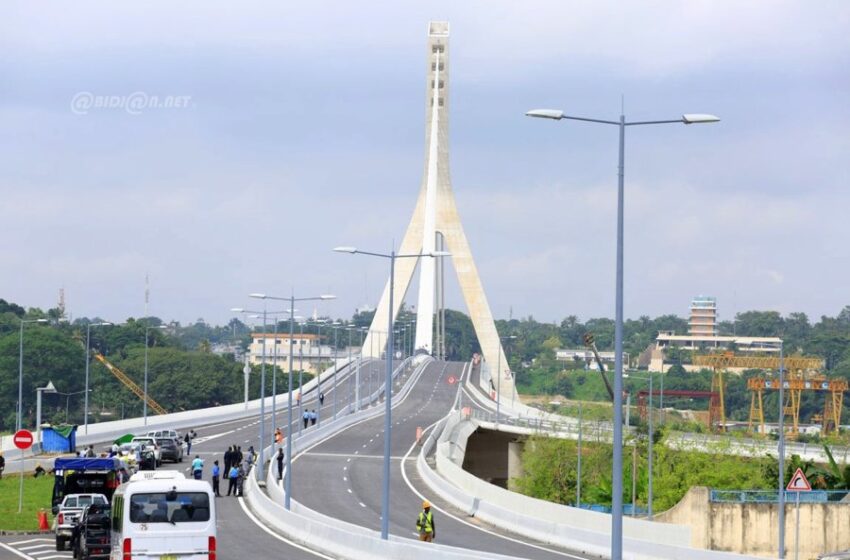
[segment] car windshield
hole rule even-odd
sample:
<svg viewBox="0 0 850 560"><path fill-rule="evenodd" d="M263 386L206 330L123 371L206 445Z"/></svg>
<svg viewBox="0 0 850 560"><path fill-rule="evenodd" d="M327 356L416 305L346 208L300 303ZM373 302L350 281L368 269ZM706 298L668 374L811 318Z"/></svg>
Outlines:
<svg viewBox="0 0 850 560"><path fill-rule="evenodd" d="M156 441L158 445L163 446L174 447L175 445L174 441L169 439L157 439Z"/></svg>
<svg viewBox="0 0 850 560"><path fill-rule="evenodd" d="M210 521L210 508L209 499L207 493L181 492L162 492L160 493L151 493L135 494L131 496L130 505L130 521L134 523L162 523L201 522Z"/></svg>
<svg viewBox="0 0 850 560"><path fill-rule="evenodd" d="M78 507L85 507L94 504L104 505L108 502L101 496L94 495L96 496L78 496Z"/></svg>

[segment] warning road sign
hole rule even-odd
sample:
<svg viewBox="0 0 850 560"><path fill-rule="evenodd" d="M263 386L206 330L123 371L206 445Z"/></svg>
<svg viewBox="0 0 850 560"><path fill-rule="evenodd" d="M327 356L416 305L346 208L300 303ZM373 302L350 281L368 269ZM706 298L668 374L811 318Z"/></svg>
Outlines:
<svg viewBox="0 0 850 560"><path fill-rule="evenodd" d="M798 468L787 485L786 489L787 491L802 492L808 492L812 490L811 486L801 468Z"/></svg>

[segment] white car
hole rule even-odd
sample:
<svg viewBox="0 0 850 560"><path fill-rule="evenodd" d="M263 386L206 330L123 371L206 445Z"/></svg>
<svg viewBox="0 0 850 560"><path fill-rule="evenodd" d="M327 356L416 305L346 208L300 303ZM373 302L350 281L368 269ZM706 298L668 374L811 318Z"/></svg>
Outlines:
<svg viewBox="0 0 850 560"><path fill-rule="evenodd" d="M130 443L134 446L143 446L143 449L148 449L153 450L157 468L161 463L161 456L160 449L154 438L146 436L139 436L133 438Z"/></svg>

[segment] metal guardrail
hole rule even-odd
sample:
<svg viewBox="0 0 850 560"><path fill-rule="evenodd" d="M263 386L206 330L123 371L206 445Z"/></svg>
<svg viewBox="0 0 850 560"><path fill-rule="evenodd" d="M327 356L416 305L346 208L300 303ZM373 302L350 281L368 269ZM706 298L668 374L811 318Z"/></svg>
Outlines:
<svg viewBox="0 0 850 560"><path fill-rule="evenodd" d="M717 503L778 503L779 492L774 490L719 490L711 489L710 494L710 502ZM800 503L835 503L844 501L850 492L845 490L834 491L820 490L815 490L808 492L799 492L785 491L785 503L795 503L798 493Z"/></svg>

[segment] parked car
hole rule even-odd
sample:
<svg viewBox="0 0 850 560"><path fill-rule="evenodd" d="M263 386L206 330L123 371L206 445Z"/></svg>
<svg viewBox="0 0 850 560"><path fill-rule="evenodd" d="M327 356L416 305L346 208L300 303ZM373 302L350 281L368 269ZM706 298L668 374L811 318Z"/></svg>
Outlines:
<svg viewBox="0 0 850 560"><path fill-rule="evenodd" d="M161 463L160 449L156 442L155 438L144 436L138 436L131 439L131 444L137 444L143 446L142 450L151 450L153 452L157 468Z"/></svg>
<svg viewBox="0 0 850 560"><path fill-rule="evenodd" d="M110 553L111 523L111 511L109 507L93 504L85 509L75 528L74 535L71 541L71 548L75 559L82 560L107 559Z"/></svg>
<svg viewBox="0 0 850 560"><path fill-rule="evenodd" d="M163 461L167 460L173 462L182 462L183 458L183 446L172 438L157 438L156 441L160 448L160 460Z"/></svg>
<svg viewBox="0 0 850 560"><path fill-rule="evenodd" d="M104 494L70 494L65 496L62 502L53 508L56 516L54 520L54 527L56 550L61 551L65 549L65 544L69 542L73 536L74 532L74 528L86 507L96 503L100 506L108 506L109 502Z"/></svg>

